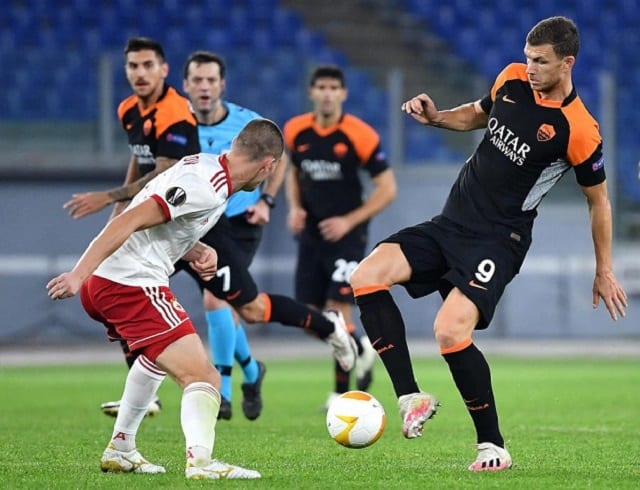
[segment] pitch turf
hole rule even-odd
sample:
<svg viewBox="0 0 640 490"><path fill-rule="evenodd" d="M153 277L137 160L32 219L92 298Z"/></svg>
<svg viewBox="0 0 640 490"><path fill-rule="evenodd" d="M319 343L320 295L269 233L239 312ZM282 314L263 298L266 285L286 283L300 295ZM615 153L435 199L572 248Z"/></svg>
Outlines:
<svg viewBox="0 0 640 490"><path fill-rule="evenodd" d="M318 411L330 389L330 361L270 361L263 388L265 407L261 417L253 422L244 419L240 407L239 378L234 392L233 419L217 423L215 455L220 459L262 471L262 481L189 482L184 479L183 437L179 426L179 391L169 379L159 392L165 409L157 418L145 420L138 435L138 446L149 460L166 465L167 475L102 474L98 461L111 432L113 420L98 412L100 402L119 397L125 372L121 365L106 365L0 368L0 488L66 489L73 488L198 488L214 485L218 487L291 489L314 488L411 488L458 489L464 488L547 489L640 489L640 361L633 359L614 360L592 359L557 360L490 358L503 431L514 461L513 469L495 474L472 474L465 469L474 457L472 424L454 388L444 361L437 358L417 361L416 374L424 389L437 394L443 404L438 415L426 425L423 438L404 441L391 387L381 364L377 364L371 392L384 404L388 417L387 429L380 440L370 448L355 450L343 448L329 438L324 425L324 414Z"/></svg>

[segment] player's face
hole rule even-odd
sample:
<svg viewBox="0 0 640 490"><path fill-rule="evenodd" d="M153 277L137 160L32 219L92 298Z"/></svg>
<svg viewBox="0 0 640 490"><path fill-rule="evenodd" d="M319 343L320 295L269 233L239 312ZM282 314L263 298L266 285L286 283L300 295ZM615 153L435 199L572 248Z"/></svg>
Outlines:
<svg viewBox="0 0 640 490"><path fill-rule="evenodd" d="M339 80L332 78L318 78L309 90L309 96L314 105L314 111L325 117L329 117L337 115L342 112L342 106L347 96L347 92L346 88L342 86Z"/></svg>
<svg viewBox="0 0 640 490"><path fill-rule="evenodd" d="M526 43L524 51L526 57L527 67L527 74L530 85L532 89L542 94L548 94L554 91L566 78L570 76L570 69L575 59L573 56L558 57L551 44L547 44L536 46L532 46Z"/></svg>
<svg viewBox="0 0 640 490"><path fill-rule="evenodd" d="M125 70L127 78L134 93L141 99L145 99L151 96L160 94L166 78L168 74L168 64L159 59L154 50L143 50L135 52L131 52L127 54L126 59Z"/></svg>
<svg viewBox="0 0 640 490"><path fill-rule="evenodd" d="M225 81L221 77L220 70L220 66L214 62L198 64L194 62L190 62L188 69L188 76L183 82L183 89L190 99L196 113L201 114L209 114L220 102L225 86Z"/></svg>

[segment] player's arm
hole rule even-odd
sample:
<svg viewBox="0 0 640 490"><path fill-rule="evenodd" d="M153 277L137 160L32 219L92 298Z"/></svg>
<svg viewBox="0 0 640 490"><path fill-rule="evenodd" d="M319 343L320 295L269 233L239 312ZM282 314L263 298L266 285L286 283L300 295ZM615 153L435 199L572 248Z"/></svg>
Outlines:
<svg viewBox="0 0 640 490"><path fill-rule="evenodd" d="M595 276L593 286L593 308L597 307L601 297L613 320L617 320L617 315L625 316L625 307L627 307L627 297L625 292L618 282L613 270L612 255L612 217L611 208L607 193L606 181L593 186L581 186L582 191L586 196L589 208L592 237L594 247L596 266Z"/></svg>
<svg viewBox="0 0 640 490"><path fill-rule="evenodd" d="M488 120L488 115L482 109L479 101L472 102L463 104L451 109L445 110L438 110L433 101L427 94L422 93L403 103L401 109L422 124L434 126L456 131L468 131L486 127Z"/></svg>
<svg viewBox="0 0 640 490"><path fill-rule="evenodd" d="M73 195L71 200L64 204L63 208L67 209L72 218L77 219L97 212L109 205L115 203L120 203L112 213L112 217L120 213L132 198L152 179L160 173L174 164L178 159L166 157L160 157L156 158L156 166L154 170L140 177L139 173L139 169L136 158L132 156L127 172L124 184L120 187L105 191L91 192Z"/></svg>
<svg viewBox="0 0 640 490"><path fill-rule="evenodd" d="M152 227L165 222L166 217L162 208L154 199L148 199L138 205L129 209L109 222L90 244L71 271L63 273L49 282L47 286L49 296L53 299L62 299L70 297L76 294L85 280L90 276L103 261L117 250L126 240L130 235L136 231Z"/></svg>
<svg viewBox="0 0 640 490"><path fill-rule="evenodd" d="M370 219L381 211L395 199L397 192L397 187L394 174L392 170L389 168L372 178L374 188L367 200L360 206L345 215L331 217L321 221L319 225L320 232L325 240L332 242L338 241L358 225Z"/></svg>
<svg viewBox="0 0 640 490"><path fill-rule="evenodd" d="M294 164L289 164L286 179L286 195L288 206L288 225L292 233L296 235L303 231L306 219L306 210L302 207L301 194L298 179L298 174L299 170Z"/></svg>
<svg viewBox="0 0 640 490"><path fill-rule="evenodd" d="M274 171L267 178L263 184L261 197L257 203L247 209L248 216L247 221L252 224L262 225L269 222L271 209L275 206L275 199L284 181L287 170L288 160L287 156L283 154Z"/></svg>

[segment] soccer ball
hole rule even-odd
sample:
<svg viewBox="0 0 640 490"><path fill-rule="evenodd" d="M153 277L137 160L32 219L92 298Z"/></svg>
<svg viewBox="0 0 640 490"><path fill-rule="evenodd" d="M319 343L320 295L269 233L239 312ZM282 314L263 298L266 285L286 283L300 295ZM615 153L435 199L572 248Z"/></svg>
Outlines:
<svg viewBox="0 0 640 490"><path fill-rule="evenodd" d="M362 391L349 391L335 398L329 406L326 416L326 425L330 435L337 443L349 448L362 448L372 445L382 436L386 423L386 416L382 405L371 395Z"/></svg>

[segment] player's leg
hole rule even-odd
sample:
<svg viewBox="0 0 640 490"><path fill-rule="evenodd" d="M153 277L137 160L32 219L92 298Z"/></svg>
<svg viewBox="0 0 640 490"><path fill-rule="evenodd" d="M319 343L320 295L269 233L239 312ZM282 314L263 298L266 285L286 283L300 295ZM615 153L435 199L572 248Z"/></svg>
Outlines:
<svg viewBox="0 0 640 490"><path fill-rule="evenodd" d="M229 295L236 293L233 274L242 264L235 258L231 226L227 217L222 216L213 228L201 238L201 241L215 248L218 255L218 269L215 278L209 281L202 281L200 277L192 271L187 271L196 280L203 291L203 303L207 325L209 345L212 359L222 378L221 388L222 402L219 417L228 420L232 415L231 405L232 397L232 374L236 336L236 327L232 307L224 300Z"/></svg>
<svg viewBox="0 0 640 490"><path fill-rule="evenodd" d="M164 473L164 467L150 463L138 452L136 444L136 434L150 402L156 395L158 389L165 377L165 373L153 363L155 356L149 357L140 348L148 338L159 338L171 334L182 319L188 319L168 288L153 287L143 288L126 286L92 275L82 286L80 295L83 306L90 316L105 325L110 339L122 339L127 341L132 351L136 351L136 360L128 373L121 402L110 441L101 458L102 471L148 473Z"/></svg>
<svg viewBox="0 0 640 490"><path fill-rule="evenodd" d="M242 318L249 323L263 323L276 322L283 325L303 329L329 344L332 348L334 356L344 369L349 370L353 368L357 353L355 343L347 331L342 315L338 312L330 311L320 312L287 296L273 294L261 293L252 300L244 304L233 303Z"/></svg>
<svg viewBox="0 0 640 490"><path fill-rule="evenodd" d="M452 266L443 279L454 287L447 295L434 323L435 334L441 351L476 429L478 449L478 457L468 469L475 471L495 471L511 467L511 458L505 447L504 440L499 427L497 410L492 386L490 368L483 354L472 341L473 330L486 328L492 319L495 308L506 286L512 279L523 261L528 245L520 240L511 243L499 237L493 240L487 238L479 245L475 236L466 237L458 235L455 242L450 242L446 248L450 251L449 260Z"/></svg>
<svg viewBox="0 0 640 490"><path fill-rule="evenodd" d="M364 329L383 363L391 379L403 421L402 434L409 439L421 436L424 423L435 414L439 403L436 398L419 390L414 374L407 344L405 324L401 314L390 292L390 287L395 284L403 284L415 298L436 291L439 278L444 271L442 258L437 242L429 237L423 224L402 230L378 245L358 266L352 274L350 281L353 288Z"/></svg>
<svg viewBox="0 0 640 490"><path fill-rule="evenodd" d="M242 407L244 415L250 420L258 418L262 410L261 386L266 372L265 364L253 358L249 342L244 327L237 312L234 316L236 323L236 330L234 356L243 371L244 379L241 387L243 396ZM243 214L229 218L237 259L241 264L243 269L248 270L257 251L262 236L263 226L249 223Z"/></svg>
<svg viewBox="0 0 640 490"><path fill-rule="evenodd" d="M115 423L113 429L111 439L101 458L101 469L105 472L165 473L165 469L161 466L149 462L137 451L136 434L149 405L153 399L157 397L156 393L165 377L165 373L156 365L144 355L138 355L127 376Z"/></svg>
<svg viewBox="0 0 640 490"><path fill-rule="evenodd" d="M298 251L294 279L295 299L300 302L307 305L312 309L318 311L327 306L327 294L332 284L331 279L334 269L332 257L328 256L327 247L322 241L310 241L302 237L298 244ZM345 369L337 358L334 361L334 380L339 379L340 387L349 384L349 372L351 368ZM340 308L327 309L327 311L338 311L348 329L350 324L350 312L345 308L343 312ZM325 407L337 396L337 392L332 390L329 394ZM342 270L343 277L346 271ZM342 313L348 313L347 317ZM358 349L356 344L356 355Z"/></svg>
<svg viewBox="0 0 640 490"><path fill-rule="evenodd" d="M234 316L231 306L224 301L217 298L208 289L203 289L203 302L208 329L208 341L212 359L221 377L221 385L220 392L222 399L219 418L229 420L232 416L232 371L233 367L236 331ZM228 271L228 266L223 266L222 271Z"/></svg>
<svg viewBox="0 0 640 490"><path fill-rule="evenodd" d="M212 458L215 440L215 427L220 406L220 375L211 363L199 337L192 327L192 332L173 341L163 349L156 359L156 363L172 377L183 391L180 418L186 446L186 466L185 475L190 479L248 479L261 478L259 472L228 464Z"/></svg>
<svg viewBox="0 0 640 490"><path fill-rule="evenodd" d="M266 366L263 362L257 361L252 357L248 341L245 330L242 324L238 320L236 334L235 358L243 370L244 376L244 381L241 386L243 396L242 403L243 412L246 418L250 420L255 420L260 416L263 406L261 391L262 385L266 371Z"/></svg>

